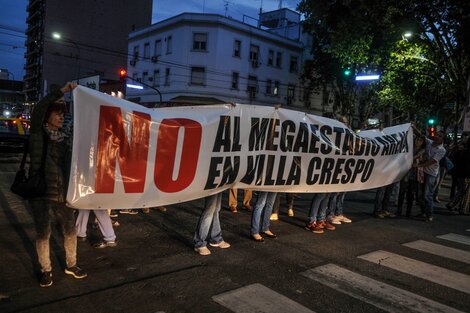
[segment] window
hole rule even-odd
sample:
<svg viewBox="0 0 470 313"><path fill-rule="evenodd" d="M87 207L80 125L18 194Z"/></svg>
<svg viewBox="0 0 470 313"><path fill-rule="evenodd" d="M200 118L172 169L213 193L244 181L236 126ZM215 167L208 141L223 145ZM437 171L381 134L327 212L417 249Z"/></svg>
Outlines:
<svg viewBox="0 0 470 313"><path fill-rule="evenodd" d="M269 66L273 66L274 58L274 52L273 50L269 50L268 53L268 64Z"/></svg>
<svg viewBox="0 0 470 313"><path fill-rule="evenodd" d="M159 87L160 85L160 71L158 70L154 70L153 79L153 86Z"/></svg>
<svg viewBox="0 0 470 313"><path fill-rule="evenodd" d="M272 80L268 79L266 82L266 94L269 95L271 94L272 90Z"/></svg>
<svg viewBox="0 0 470 313"><path fill-rule="evenodd" d="M169 86L170 84L170 68L166 68L165 73L165 86Z"/></svg>
<svg viewBox="0 0 470 313"><path fill-rule="evenodd" d="M203 67L192 67L191 70L191 85L204 85L205 81L205 68Z"/></svg>
<svg viewBox="0 0 470 313"><path fill-rule="evenodd" d="M276 57L276 67L281 67L282 65L282 54L281 52L277 52Z"/></svg>
<svg viewBox="0 0 470 313"><path fill-rule="evenodd" d="M295 85L290 84L288 85L287 96L287 102L288 104L292 104L292 103L295 99Z"/></svg>
<svg viewBox="0 0 470 313"><path fill-rule="evenodd" d="M292 72L296 73L298 70L298 58L295 56L291 56L290 60L289 71Z"/></svg>
<svg viewBox="0 0 470 313"><path fill-rule="evenodd" d="M273 95L278 96L279 96L279 90L280 82L278 81L274 81L274 84Z"/></svg>
<svg viewBox="0 0 470 313"><path fill-rule="evenodd" d="M233 89L237 89L238 91L239 85L239 73L237 72L233 72L232 75L232 83L231 88Z"/></svg>
<svg viewBox="0 0 470 313"><path fill-rule="evenodd" d="M159 56L161 56L162 52L162 43L160 39L159 39L155 41L155 51L154 55L158 57Z"/></svg>
<svg viewBox="0 0 470 313"><path fill-rule="evenodd" d="M142 82L146 84L148 84L148 72L146 71L144 72L143 73L142 78Z"/></svg>
<svg viewBox="0 0 470 313"><path fill-rule="evenodd" d="M242 55L240 54L241 48L241 41L239 40L235 40L234 43L234 47L233 56L235 57L239 57Z"/></svg>
<svg viewBox="0 0 470 313"><path fill-rule="evenodd" d="M248 81L247 90L249 98L252 99L256 98L256 94L258 91L258 80L256 76L248 76Z"/></svg>
<svg viewBox="0 0 470 313"><path fill-rule="evenodd" d="M166 39L167 43L167 48L166 52L167 54L171 54L172 52L172 36L168 36Z"/></svg>
<svg viewBox="0 0 470 313"><path fill-rule="evenodd" d="M193 50L200 51L206 51L207 47L207 34L205 33L194 33L193 36Z"/></svg>
<svg viewBox="0 0 470 313"><path fill-rule="evenodd" d="M250 49L249 58L250 61L258 61L259 50L259 46L254 45L250 45Z"/></svg>
<svg viewBox="0 0 470 313"><path fill-rule="evenodd" d="M136 60L138 59L139 55L139 46L135 46L133 50L133 59Z"/></svg>
<svg viewBox="0 0 470 313"><path fill-rule="evenodd" d="M144 53L143 57L146 59L150 58L150 45L149 43L145 43L144 46Z"/></svg>

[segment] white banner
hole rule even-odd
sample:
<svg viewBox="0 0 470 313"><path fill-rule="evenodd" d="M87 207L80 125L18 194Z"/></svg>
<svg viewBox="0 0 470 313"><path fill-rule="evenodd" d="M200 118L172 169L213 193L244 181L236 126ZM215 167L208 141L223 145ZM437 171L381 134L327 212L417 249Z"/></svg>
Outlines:
<svg viewBox="0 0 470 313"><path fill-rule="evenodd" d="M399 180L407 173L412 163L412 132L409 123L382 130L361 132L359 136L339 121L281 108L236 104L151 109L80 86L74 90L74 130L72 164L67 199L68 204L73 207L86 209L109 208L133 208L152 207L197 199L233 187L244 189L305 193L351 191L380 187Z"/></svg>

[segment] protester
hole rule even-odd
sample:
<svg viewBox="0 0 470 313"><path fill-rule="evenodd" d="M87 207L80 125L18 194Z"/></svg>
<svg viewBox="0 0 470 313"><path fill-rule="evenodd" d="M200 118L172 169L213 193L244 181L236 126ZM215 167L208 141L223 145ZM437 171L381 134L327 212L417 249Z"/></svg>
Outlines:
<svg viewBox="0 0 470 313"><path fill-rule="evenodd" d="M230 247L230 244L223 240L219 217L219 213L221 208L222 192L209 196L205 198L205 206L198 223L194 237L194 250L202 256L210 255L211 251L207 247L208 241L210 246L225 249Z"/></svg>
<svg viewBox="0 0 470 313"><path fill-rule="evenodd" d="M406 217L410 217L412 209L413 203L416 199L421 208L421 212L424 213L424 200L423 196L424 186L424 172L422 167L412 167L406 176L407 182L403 186L403 190L400 184L400 192L398 206L397 211L397 215L401 215L405 197L405 193L406 195L407 204L406 211ZM425 146L423 138L417 136L414 141L414 149L413 164L418 164L424 161Z"/></svg>
<svg viewBox="0 0 470 313"><path fill-rule="evenodd" d="M389 210L390 202L390 196L394 187L394 183L379 188L377 188L374 203L374 208L373 215L376 217L380 218L391 217L395 217L395 215Z"/></svg>
<svg viewBox="0 0 470 313"><path fill-rule="evenodd" d="M286 201L288 209L288 216L293 218L294 214L294 210L293 208L294 198L298 195L294 193L285 193ZM273 208L273 213L271 214L270 221L274 221L279 219L280 201L281 193L278 193L275 200Z"/></svg>
<svg viewBox="0 0 470 313"><path fill-rule="evenodd" d="M468 214L470 209L470 198L469 194L470 190L470 139L467 139L465 145L460 145L460 149L456 151L454 158L455 172L456 178L457 192L455 196L447 206L448 209L452 212L464 214Z"/></svg>
<svg viewBox="0 0 470 313"><path fill-rule="evenodd" d="M328 212L328 217L331 219L334 214L334 208L331 207L331 200L338 194L336 193L328 193L326 197L322 200L322 204L320 205L320 209L317 216L317 224L319 228L330 230L328 231L333 231L337 228L329 222L328 222L327 218L327 214Z"/></svg>
<svg viewBox="0 0 470 313"><path fill-rule="evenodd" d="M332 224L336 224L338 225L344 223L351 223L352 221L350 218L346 217L343 213L344 205L344 201L346 193L345 192L341 192L339 193L335 193L335 194L331 200L330 198L330 207L331 213L328 217L328 222Z"/></svg>
<svg viewBox="0 0 470 313"><path fill-rule="evenodd" d="M445 156L446 152L445 148L443 146L444 136L444 132L437 132L433 139L433 140L427 138L419 132L413 124L412 126L417 136L425 138L425 154L426 160L418 164L412 165L416 167L422 167L424 172L424 215L421 215L427 222L433 222L434 200L434 188L439 170L439 161Z"/></svg>
<svg viewBox="0 0 470 313"><path fill-rule="evenodd" d="M78 86L73 83L68 83L60 89L49 94L36 104L31 118L30 139L30 175L38 171L41 165L43 149L47 144L47 151L45 159L45 175L47 183L47 191L44 196L29 200L33 213L36 231L36 248L41 272L40 287L47 287L52 285L52 268L50 256L51 212L53 213L60 224L64 240L64 245L66 257L66 264L65 273L79 279L88 276L77 264L76 256L77 244L75 222L73 210L65 206L65 196L68 179L67 175L70 165L71 140L61 130L64 120L64 114L66 110L65 102L59 99L65 94Z"/></svg>
<svg viewBox="0 0 470 313"><path fill-rule="evenodd" d="M263 234L267 237L274 239L278 236L271 232L270 227L270 218L277 193L275 192L269 192L263 191L259 193L258 198L252 213L251 228L250 230L252 239L258 242L263 242L264 238L260 235Z"/></svg>
<svg viewBox="0 0 470 313"><path fill-rule="evenodd" d="M318 225L317 220L318 211L319 211L321 205L326 206L328 202L324 201L324 200L328 198L327 193L315 193L312 199L308 216L307 225L306 223L305 229L314 232L312 233L320 234L324 233L324 232L323 228Z"/></svg>
<svg viewBox="0 0 470 313"><path fill-rule="evenodd" d="M238 210L237 205L238 207L238 197L237 199L238 193L238 189L234 188L233 188L229 190L229 207L231 211L231 212L236 213ZM244 195L242 204L243 208L249 211L252 211L252 207L250 203L250 202L252 198L252 190L246 189L244 189Z"/></svg>
<svg viewBox="0 0 470 313"><path fill-rule="evenodd" d="M108 213L108 210L92 210L80 209L76 220L77 238L80 241L86 241L87 237L87 228L90 212L91 210L95 214L100 230L103 236L103 240L97 243L93 244L93 247L98 248L113 247L117 246L117 242L115 233L113 228L112 221Z"/></svg>

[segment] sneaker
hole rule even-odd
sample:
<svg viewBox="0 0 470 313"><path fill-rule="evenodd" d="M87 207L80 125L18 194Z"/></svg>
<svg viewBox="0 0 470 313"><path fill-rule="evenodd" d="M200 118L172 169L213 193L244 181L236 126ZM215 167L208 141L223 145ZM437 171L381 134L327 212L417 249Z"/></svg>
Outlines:
<svg viewBox="0 0 470 313"><path fill-rule="evenodd" d="M218 247L224 249L229 248L231 245L228 243L224 241L223 241L219 243L210 243L210 246L214 247Z"/></svg>
<svg viewBox="0 0 470 313"><path fill-rule="evenodd" d="M294 212L293 209L289 208L291 209L288 209L288 215L289 217L293 217L294 216Z"/></svg>
<svg viewBox="0 0 470 313"><path fill-rule="evenodd" d="M161 206L157 208L160 212L166 212L167 210L167 208L163 206Z"/></svg>
<svg viewBox="0 0 470 313"><path fill-rule="evenodd" d="M114 210L111 210L109 216L114 218L118 217L118 211Z"/></svg>
<svg viewBox="0 0 470 313"><path fill-rule="evenodd" d="M237 212L237 207L236 206L232 206L231 205L230 210L232 213L237 213L238 211Z"/></svg>
<svg viewBox="0 0 470 313"><path fill-rule="evenodd" d="M328 222L332 224L339 225L341 224L341 221L339 217L338 216L334 216L330 218L329 217Z"/></svg>
<svg viewBox="0 0 470 313"><path fill-rule="evenodd" d="M381 218L381 219L385 218L385 214L381 211L374 213L374 216L377 218Z"/></svg>
<svg viewBox="0 0 470 313"><path fill-rule="evenodd" d="M195 252L196 252L200 255L202 256L206 256L211 254L211 252L206 246L202 246L204 247L194 248Z"/></svg>
<svg viewBox="0 0 470 313"><path fill-rule="evenodd" d="M112 226L116 227L120 226L120 223L116 220L111 220Z"/></svg>
<svg viewBox="0 0 470 313"><path fill-rule="evenodd" d="M119 211L121 212L119 213L124 214L134 215L138 214L138 211L134 209L124 209Z"/></svg>
<svg viewBox="0 0 470 313"><path fill-rule="evenodd" d="M98 248L113 247L117 246L117 240L108 240L110 241L103 240L103 241L96 243L92 246L95 248Z"/></svg>
<svg viewBox="0 0 470 313"><path fill-rule="evenodd" d="M384 216L387 217L393 218L397 216L393 213L389 211L383 211Z"/></svg>
<svg viewBox="0 0 470 313"><path fill-rule="evenodd" d="M40 283L39 281L40 287L48 287L52 285L53 284L52 277L52 272L50 271L46 272L44 272L41 274Z"/></svg>
<svg viewBox="0 0 470 313"><path fill-rule="evenodd" d="M70 267L66 268L64 272L69 275L71 275L75 278L80 279L87 277L87 273L83 271L80 267L76 266L72 266L74 267Z"/></svg>
<svg viewBox="0 0 470 313"><path fill-rule="evenodd" d="M343 215L340 215L335 217L338 218L339 221L343 223L351 223L352 221L352 220Z"/></svg>
<svg viewBox="0 0 470 313"><path fill-rule="evenodd" d="M336 229L337 228L328 222L326 221L320 221L322 222L318 222L319 227L332 231Z"/></svg>
<svg viewBox="0 0 470 313"><path fill-rule="evenodd" d="M150 213L150 209L148 208L142 208L142 212L146 214Z"/></svg>
<svg viewBox="0 0 470 313"><path fill-rule="evenodd" d="M270 219L272 221L276 221L280 218L278 218L278 213L272 213Z"/></svg>
<svg viewBox="0 0 470 313"><path fill-rule="evenodd" d="M324 233L324 230L318 226L319 225L315 222L310 223L312 224L307 224L305 227L305 229L313 232L314 233L320 234Z"/></svg>

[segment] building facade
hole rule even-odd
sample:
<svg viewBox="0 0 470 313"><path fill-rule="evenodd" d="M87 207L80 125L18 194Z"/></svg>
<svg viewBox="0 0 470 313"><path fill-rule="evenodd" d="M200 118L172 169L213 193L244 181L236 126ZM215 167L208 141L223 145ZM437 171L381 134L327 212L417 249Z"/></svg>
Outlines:
<svg viewBox="0 0 470 313"><path fill-rule="evenodd" d="M68 0L30 0L27 9L28 13L26 34L25 73L24 79L26 100L31 103L37 101L54 86L61 86L67 81L76 80L83 77L98 75L106 82L119 80L118 70L127 63L127 39L129 32L151 25L152 0L139 0L137 5L132 1L120 0L107 1L85 0L76 1ZM53 32L61 35L60 39L52 37Z"/></svg>
<svg viewBox="0 0 470 313"><path fill-rule="evenodd" d="M213 14L184 13L129 34L129 58L127 66L129 76L136 82L141 82L159 90L162 95L163 104L159 104L159 95L153 88L146 88L142 90L127 89L128 99L150 106L182 104L246 103L258 105L278 105L297 108L312 108L311 100L314 96L307 93L300 78L304 56L304 45L300 39L300 31L288 31L285 37L276 23L277 32L270 32L267 27L255 27L227 17Z"/></svg>

